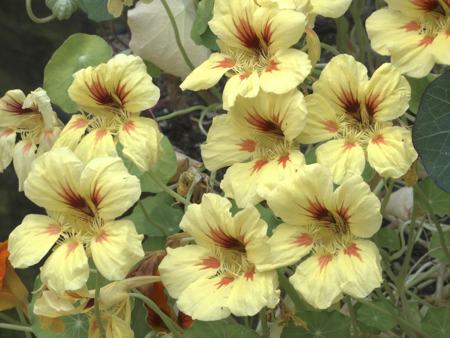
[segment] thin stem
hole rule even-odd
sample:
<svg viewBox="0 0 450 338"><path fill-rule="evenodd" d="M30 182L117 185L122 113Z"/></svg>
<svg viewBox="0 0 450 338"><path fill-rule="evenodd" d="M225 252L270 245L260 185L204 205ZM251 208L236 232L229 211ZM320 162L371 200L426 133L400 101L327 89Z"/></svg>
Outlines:
<svg viewBox="0 0 450 338"><path fill-rule="evenodd" d="M20 322L13 318L1 312L0 313L0 319L9 323L14 324L21 324Z"/></svg>
<svg viewBox="0 0 450 338"><path fill-rule="evenodd" d="M96 277L95 299L95 304L94 309L97 325L99 328L100 334L100 338L104 338L105 336L105 330L102 322L100 308L100 282L101 276L99 272L97 272Z"/></svg>
<svg viewBox="0 0 450 338"><path fill-rule="evenodd" d="M281 287L291 299L294 304L297 311L301 310L305 307L303 307L303 303L294 287L293 286L285 275L283 269L279 269L278 271L277 269L279 280L279 282Z"/></svg>
<svg viewBox="0 0 450 338"><path fill-rule="evenodd" d="M387 185L387 188L386 193L381 203L380 211L382 215L384 211L384 210L388 203L394 186L394 180L390 180Z"/></svg>
<svg viewBox="0 0 450 338"><path fill-rule="evenodd" d="M186 204L187 202L185 198L174 191L169 187L165 184L157 177L150 171L147 172L147 173L157 184L161 189L172 197L177 201L183 204Z"/></svg>
<svg viewBox="0 0 450 338"><path fill-rule="evenodd" d="M0 328L2 328L10 330L26 332L32 333L33 331L33 329L29 326L18 325L5 323L0 323Z"/></svg>
<svg viewBox="0 0 450 338"><path fill-rule="evenodd" d="M21 323L21 324L26 325L28 325L28 323L24 315L24 314L21 309L17 307L16 310ZM26 330L24 333L27 338L32 338L32 336L30 332L26 332Z"/></svg>
<svg viewBox="0 0 450 338"><path fill-rule="evenodd" d="M180 110L172 112L172 113L162 116L156 118L156 121L162 121L171 119L176 117L185 115L195 111L199 111L204 109L207 107L200 105L196 105L198 106L195 106Z"/></svg>
<svg viewBox="0 0 450 338"><path fill-rule="evenodd" d="M138 299L142 301L160 317L169 330L173 333L175 337L180 337L180 333L182 333L183 329L176 324L173 320L162 311L161 310L152 300L145 296L139 293L130 293L129 296Z"/></svg>
<svg viewBox="0 0 450 338"><path fill-rule="evenodd" d="M322 48L333 54L335 56L336 56L341 54L335 47L322 42L320 44Z"/></svg>
<svg viewBox="0 0 450 338"><path fill-rule="evenodd" d="M355 337L357 338L360 337L360 332L359 327L357 323L357 319L355 311L353 306L351 297L348 296L344 298L348 307L349 313L351 318L354 336Z"/></svg>
<svg viewBox="0 0 450 338"><path fill-rule="evenodd" d="M430 214L430 217L434 224L435 224L437 232L439 239L440 244L444 254L448 262L450 262L450 254L446 242L443 230L441 224L437 218L432 214Z"/></svg>
<svg viewBox="0 0 450 338"><path fill-rule="evenodd" d="M46 23L52 21L54 18L55 20L55 15L53 14L43 18L38 18L34 13L32 7L32 0L26 0L26 10L29 17L33 22L40 24Z"/></svg>
<svg viewBox="0 0 450 338"><path fill-rule="evenodd" d="M262 335L261 338L269 338L270 334L270 333L267 320L266 308L263 308L260 312L260 318L262 331Z"/></svg>
<svg viewBox="0 0 450 338"><path fill-rule="evenodd" d="M184 47L181 40L180 35L175 18L166 0L161 0L161 2L168 16L172 26L174 32L177 45L182 55L185 62L192 71L195 67L188 56Z"/></svg>

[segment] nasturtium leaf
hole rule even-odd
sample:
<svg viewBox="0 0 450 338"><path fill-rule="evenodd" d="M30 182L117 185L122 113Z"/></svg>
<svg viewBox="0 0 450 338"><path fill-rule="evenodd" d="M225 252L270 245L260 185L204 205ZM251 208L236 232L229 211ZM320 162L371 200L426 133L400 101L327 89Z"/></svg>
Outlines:
<svg viewBox="0 0 450 338"><path fill-rule="evenodd" d="M439 234L435 231L432 235L431 240L429 246L429 250L430 256L437 259L442 262L448 263L448 261L442 249L442 246L439 238ZM443 233L445 242L448 250L450 253L450 231L446 231Z"/></svg>
<svg viewBox="0 0 450 338"><path fill-rule="evenodd" d="M305 322L306 327L300 326L296 326L291 320L283 330L281 338L336 338L336 337L343 338L350 338L350 318L345 316L340 313L335 311L331 312L322 311L318 312L310 311L304 311L301 316L300 319Z"/></svg>
<svg viewBox="0 0 450 338"><path fill-rule="evenodd" d="M188 329L184 333L186 338L259 338L259 335L254 331L248 328L238 324L234 323L229 320L223 320L221 321L214 321L210 322L194 321L193 325Z"/></svg>
<svg viewBox="0 0 450 338"><path fill-rule="evenodd" d="M179 224L183 215L183 210L173 205L174 201L172 197L165 193L160 193L155 196L148 197L140 201L134 208L132 214L126 217L134 222L138 233L144 234L150 237L157 236L165 236L179 232Z"/></svg>
<svg viewBox="0 0 450 338"><path fill-rule="evenodd" d="M415 187L415 200L419 207L424 210L436 215L441 216L450 215L450 194L442 190L428 177L422 181L418 183Z"/></svg>
<svg viewBox="0 0 450 338"><path fill-rule="evenodd" d="M435 76L430 74L426 77L422 78L411 78L407 77L407 79L411 87L411 99L409 104L409 108L412 112L416 114L419 108L419 105L423 94L427 86L436 78Z"/></svg>
<svg viewBox="0 0 450 338"><path fill-rule="evenodd" d="M385 312L391 313L395 313L396 309L392 305L387 302L379 300L376 300L371 303L386 312L379 311L363 303L357 310L357 319L361 322L370 327L372 327L382 331L386 331L394 328L397 324L395 319L391 315L387 315Z"/></svg>
<svg viewBox="0 0 450 338"><path fill-rule="evenodd" d="M390 251L395 251L400 249L401 245L399 236L399 232L393 229L387 228L382 228L374 235L372 239L376 243L378 247L386 248Z"/></svg>
<svg viewBox="0 0 450 338"><path fill-rule="evenodd" d="M268 235L271 235L276 226L283 222L282 221L276 217L270 209L261 205L262 204L258 204L256 207L258 210L260 214L262 219L268 224Z"/></svg>
<svg viewBox="0 0 450 338"><path fill-rule="evenodd" d="M450 307L443 307L439 308L430 308L422 322L422 329L427 337L438 338L448 338L450 334Z"/></svg>
<svg viewBox="0 0 450 338"><path fill-rule="evenodd" d="M442 189L450 193L450 71L447 71L428 86L423 95L416 118L415 124L413 130L413 141L416 149L426 170L435 183Z"/></svg>
<svg viewBox="0 0 450 338"><path fill-rule="evenodd" d="M132 320L131 327L134 333L134 337L145 337L151 330L150 326L147 323L146 319L147 315L147 311L142 301L138 300L139 299L134 299L133 309L131 316Z"/></svg>
<svg viewBox="0 0 450 338"><path fill-rule="evenodd" d="M73 81L73 74L79 70L90 66L94 66L107 61L112 57L112 48L99 36L77 33L69 37L55 52L47 64L44 71L44 88L47 92L53 103L59 106L65 111L72 114L78 110L77 106L69 97L67 91Z"/></svg>
<svg viewBox="0 0 450 338"><path fill-rule="evenodd" d="M208 23L212 18L214 5L214 0L202 0L198 3L197 10L197 14L192 26L191 35L192 40L198 45L202 45L210 49L219 50L216 42L217 38L212 32L209 28Z"/></svg>
<svg viewBox="0 0 450 338"><path fill-rule="evenodd" d="M114 19L114 17L108 12L107 5L108 0L78 0L79 6L88 16L88 18L96 22L100 22Z"/></svg>

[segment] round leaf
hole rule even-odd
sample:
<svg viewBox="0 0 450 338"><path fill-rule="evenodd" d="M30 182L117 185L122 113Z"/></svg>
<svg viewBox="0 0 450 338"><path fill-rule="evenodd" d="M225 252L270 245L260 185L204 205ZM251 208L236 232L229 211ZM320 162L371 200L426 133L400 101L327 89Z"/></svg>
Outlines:
<svg viewBox="0 0 450 338"><path fill-rule="evenodd" d="M107 5L108 0L78 0L80 8L87 14L89 19L98 22L111 20L115 18L108 12Z"/></svg>
<svg viewBox="0 0 450 338"><path fill-rule="evenodd" d="M103 39L98 36L78 33L69 37L55 52L47 64L44 71L44 88L53 102L69 113L73 113L78 110L77 106L69 97L67 91L73 81L73 74L79 70L91 66L95 66L112 58L112 49Z"/></svg>
<svg viewBox="0 0 450 338"><path fill-rule="evenodd" d="M433 308L429 310L424 319L422 323L422 328L427 337L438 338L445 338L449 337L450 329L450 307L445 307L441 308Z"/></svg>
<svg viewBox="0 0 450 338"><path fill-rule="evenodd" d="M320 311L320 312L306 311L299 317L306 323L307 327L297 326L291 321L289 323L283 330L281 338L315 338L319 337L324 338L350 338L350 319L340 313L335 311L331 312Z"/></svg>
<svg viewBox="0 0 450 338"><path fill-rule="evenodd" d="M195 321L191 327L185 331L185 337L188 338L254 338L258 338L259 336L256 332L250 329L232 322L224 320L223 321L203 322L199 321Z"/></svg>
<svg viewBox="0 0 450 338"><path fill-rule="evenodd" d="M361 322L370 327L378 329L382 331L386 331L394 328L397 324L395 320L392 316L387 315L384 313L376 310L372 307L367 306L369 305L362 304L357 311L357 319ZM390 312L396 312L396 310L393 306L386 302L380 301L374 301L373 304L383 310Z"/></svg>

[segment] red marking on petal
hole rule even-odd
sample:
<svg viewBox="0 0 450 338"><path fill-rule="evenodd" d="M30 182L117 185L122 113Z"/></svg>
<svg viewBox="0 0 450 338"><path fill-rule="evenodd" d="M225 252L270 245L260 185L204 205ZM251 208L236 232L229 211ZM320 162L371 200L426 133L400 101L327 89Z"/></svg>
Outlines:
<svg viewBox="0 0 450 338"><path fill-rule="evenodd" d="M324 124L325 129L329 131L330 132L334 133L338 132L339 128L339 127L336 121L330 120L327 120L322 122L323 126Z"/></svg>
<svg viewBox="0 0 450 338"><path fill-rule="evenodd" d="M216 65L212 68L222 68L226 69L233 68L235 65L235 61L229 58L226 58L220 61L216 62Z"/></svg>
<svg viewBox="0 0 450 338"><path fill-rule="evenodd" d="M50 224L42 233L42 234L55 235L59 234L61 233L61 229L59 225L57 224Z"/></svg>
<svg viewBox="0 0 450 338"><path fill-rule="evenodd" d="M278 164L280 164L284 167L282 168L286 168L288 160L289 161L290 161L290 157L289 154L288 154L281 156L278 160Z"/></svg>
<svg viewBox="0 0 450 338"><path fill-rule="evenodd" d="M385 142L384 136L382 134L378 134L374 136L371 141L374 144L378 144L376 145L384 144Z"/></svg>
<svg viewBox="0 0 450 338"><path fill-rule="evenodd" d="M314 201L309 201L309 207L305 209L310 215L310 217L319 221L333 221L334 219L331 215L328 209L316 198L316 200Z"/></svg>
<svg viewBox="0 0 450 338"><path fill-rule="evenodd" d="M87 206L86 202L82 196L73 190L72 189L68 184L67 186L62 188L62 192L58 193L65 203L72 207L76 209L84 210Z"/></svg>
<svg viewBox="0 0 450 338"><path fill-rule="evenodd" d="M412 0L413 4L419 9L426 11L432 11L440 7L439 4L440 3L436 0Z"/></svg>
<svg viewBox="0 0 450 338"><path fill-rule="evenodd" d="M207 257L209 258L202 259L200 263L198 263L198 265L203 266L202 270L207 269L218 269L220 266L220 262L217 258L213 257Z"/></svg>
<svg viewBox="0 0 450 338"><path fill-rule="evenodd" d="M13 97L7 94L5 97L1 98L0 101L0 109L13 114L16 115L21 115L31 113L35 113L37 112L33 109L29 108L23 109L22 104L24 103L16 101Z"/></svg>
<svg viewBox="0 0 450 338"><path fill-rule="evenodd" d="M299 237L295 239L294 243L300 246L309 246L313 244L313 237L306 233L302 233Z"/></svg>
<svg viewBox="0 0 450 338"><path fill-rule="evenodd" d="M99 234L98 234L95 240L98 243L100 243L108 240L108 236L105 231L103 231Z"/></svg>
<svg viewBox="0 0 450 338"><path fill-rule="evenodd" d="M401 27L402 28L406 30L407 32L414 31L419 31L421 28L421 24L415 21L411 21Z"/></svg>
<svg viewBox="0 0 450 338"><path fill-rule="evenodd" d="M86 119L82 117L80 118L79 118L70 124L69 130L70 129L81 129L86 127L89 123L90 122Z"/></svg>
<svg viewBox="0 0 450 338"><path fill-rule="evenodd" d="M271 46L270 45L272 41L273 31L272 33L271 24L273 24L269 21L267 21L264 26L264 28L262 32L262 37L264 41L267 46Z"/></svg>
<svg viewBox="0 0 450 338"><path fill-rule="evenodd" d="M89 89L91 98L101 105L106 105L114 103L114 100L112 96L107 90L102 83L98 74L96 74L96 79L92 79L92 84L88 84L85 80L85 84L88 89Z"/></svg>
<svg viewBox="0 0 450 338"><path fill-rule="evenodd" d="M268 163L268 160L263 159L261 160L257 160L254 165L252 169L251 175L252 174L253 174L258 171L264 166Z"/></svg>
<svg viewBox="0 0 450 338"><path fill-rule="evenodd" d="M5 129L1 132L0 137L6 137L16 132L14 130L10 128L7 128Z"/></svg>
<svg viewBox="0 0 450 338"><path fill-rule="evenodd" d="M419 47L420 46L426 47L432 44L435 38L435 37L430 36L427 36L423 37L419 43Z"/></svg>
<svg viewBox="0 0 450 338"><path fill-rule="evenodd" d="M320 257L319 256L319 261L320 271L324 270L331 261L332 261L333 257L332 255L325 255Z"/></svg>
<svg viewBox="0 0 450 338"><path fill-rule="evenodd" d="M102 197L100 193L100 187L97 185L95 185L91 192L90 196L91 200L95 206L96 207L98 207L100 204L102 200Z"/></svg>
<svg viewBox="0 0 450 338"><path fill-rule="evenodd" d="M254 277L256 271L254 265L251 270L246 271L244 274L244 278L248 281L250 280L253 281Z"/></svg>
<svg viewBox="0 0 450 338"><path fill-rule="evenodd" d="M355 143L350 141L346 141L343 146L344 150L347 151L348 151L355 147L356 145Z"/></svg>
<svg viewBox="0 0 450 338"><path fill-rule="evenodd" d="M240 74L239 77L241 81L243 81L247 79L252 74L250 73L242 73L244 74Z"/></svg>
<svg viewBox="0 0 450 338"><path fill-rule="evenodd" d="M214 229L210 228L210 232L208 236L211 239L219 246L226 249L238 251L242 253L246 253L245 244L242 238L235 238L230 235L225 233L221 228L218 228Z"/></svg>
<svg viewBox="0 0 450 338"><path fill-rule="evenodd" d="M379 104L380 104L380 99L378 95L372 93L372 94L367 97L365 102L366 110L370 118L372 119L375 114L377 113Z"/></svg>
<svg viewBox="0 0 450 338"><path fill-rule="evenodd" d="M79 245L79 244L80 243L76 242L73 241L68 244L67 249L66 257L72 253L72 252L76 250Z"/></svg>
<svg viewBox="0 0 450 338"><path fill-rule="evenodd" d="M247 112L246 121L258 130L262 132L265 132L273 134L277 136L284 136L284 134L281 126L283 122L280 118L279 113L273 113L270 119L267 118L260 115L258 112L254 111L253 113Z"/></svg>
<svg viewBox="0 0 450 338"><path fill-rule="evenodd" d="M136 129L136 127L133 121L129 120L125 122L122 126L123 131L127 132L128 133L129 133L135 129Z"/></svg>
<svg viewBox="0 0 450 338"><path fill-rule="evenodd" d="M250 23L247 11L244 17L239 18L236 22L233 18L233 22L237 32L236 38L241 42L243 46L249 49L257 51L261 50L261 42L254 28Z"/></svg>
<svg viewBox="0 0 450 338"><path fill-rule="evenodd" d="M215 285L217 285L219 289L220 288L223 286L225 286L233 282L234 280L234 278L232 277L228 277L228 276L226 277L222 277L218 283Z"/></svg>
<svg viewBox="0 0 450 338"><path fill-rule="evenodd" d="M106 129L98 129L95 134L96 143L97 142L98 142L109 133L108 132Z"/></svg>
<svg viewBox="0 0 450 338"><path fill-rule="evenodd" d="M350 216L348 208L341 205L341 207L335 211L337 212L337 213L341 218L344 222L346 224L348 224L350 219Z"/></svg>
<svg viewBox="0 0 450 338"><path fill-rule="evenodd" d="M129 95L129 91L125 90L125 85L123 85L120 81L115 90L116 95L119 99L122 105L125 104L126 97Z"/></svg>
<svg viewBox="0 0 450 338"><path fill-rule="evenodd" d="M29 152L32 146L32 143L28 143L24 145L23 150L22 149L23 154L25 154Z"/></svg>
<svg viewBox="0 0 450 338"><path fill-rule="evenodd" d="M344 250L344 254L350 256L350 257L352 256L357 257L361 262L362 260L362 258L359 252L361 249L355 244L357 243L353 243L345 249Z"/></svg>
<svg viewBox="0 0 450 338"><path fill-rule="evenodd" d="M246 151L251 153L255 151L256 149L256 142L252 140L248 139L246 140L244 140L239 144L241 152L242 151Z"/></svg>
<svg viewBox="0 0 450 338"><path fill-rule="evenodd" d="M361 122L360 109L360 103L358 99L354 93L350 91L342 91L341 95L338 96L339 102L340 100L340 105L346 112L350 117L360 122Z"/></svg>
<svg viewBox="0 0 450 338"><path fill-rule="evenodd" d="M274 60L271 60L271 61L270 65L265 68L265 71L270 73L274 71L279 71L280 69L278 67L279 63Z"/></svg>

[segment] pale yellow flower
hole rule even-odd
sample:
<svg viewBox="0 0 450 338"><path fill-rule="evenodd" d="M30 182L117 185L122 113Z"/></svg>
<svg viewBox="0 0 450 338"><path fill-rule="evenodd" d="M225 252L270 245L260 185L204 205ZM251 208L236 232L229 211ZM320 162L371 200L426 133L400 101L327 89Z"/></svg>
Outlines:
<svg viewBox="0 0 450 338"><path fill-rule="evenodd" d="M144 255L141 243L143 236L137 234L133 222L126 220L115 220L131 207L140 198L140 181L134 176L130 175L119 157L99 157L85 164L66 147L48 152L36 160L24 186L26 196L36 204L46 209L48 216L32 214L26 216L21 224L13 230L9 237L10 261L15 268L25 268L38 263L53 246L53 253L48 257L41 269L41 280L51 289L60 293L66 290L78 290L85 284L89 276L88 256L92 256L93 261L101 274L109 280L123 279L131 267L139 261Z"/></svg>
<svg viewBox="0 0 450 338"><path fill-rule="evenodd" d="M207 321L223 319L232 314L239 316L254 316L264 307L274 308L279 300L277 273L272 269L263 272L258 268L269 256L267 241L267 225L261 218L256 208L250 207L239 212L233 217L230 211L231 203L225 198L212 194L204 194L201 204L191 204L181 222L180 227L194 238L197 244L172 249L168 248L168 253L159 266L162 281L171 297L177 300L176 304L180 310L195 319Z"/></svg>
<svg viewBox="0 0 450 338"><path fill-rule="evenodd" d="M290 265L301 261L290 281L307 302L317 308L323 309L327 308L347 294L357 298L364 298L374 289L380 286L382 275L380 263L381 257L375 244L363 238L369 238L377 232L381 224L380 202L360 176L354 176L344 181L340 187L333 191L333 182L330 172L324 167L318 164L306 166L294 177L279 184L278 188L266 196L268 204L272 211L285 222L277 227L269 241L271 254L266 266L273 268Z"/></svg>
<svg viewBox="0 0 450 338"><path fill-rule="evenodd" d="M209 23L211 30L216 34L221 52L212 54L209 59L194 70L184 81L181 85L181 89L200 90L212 87L226 74L229 78L224 88L223 97L224 108L228 110L234 105L237 97L255 97L261 89L267 92L279 94L285 93L297 87L311 71L311 64L306 53L291 47L300 40L303 34L306 22L305 15L299 12L268 7L260 7L252 0L215 0L213 19Z"/></svg>
<svg viewBox="0 0 450 338"><path fill-rule="evenodd" d="M142 171L148 171L159 158L162 152L161 143L162 135L156 122L152 119L138 116L141 112L154 106L159 98L159 89L152 82L152 78L147 74L145 65L140 57L119 54L105 64L80 70L74 76L74 81L69 89L69 95L80 107L85 112L73 116L62 132L54 147L69 147L86 163L91 159L98 156L117 156L116 143L120 143L123 147L122 153L132 161ZM88 134L84 136L87 130Z"/></svg>
<svg viewBox="0 0 450 338"><path fill-rule="evenodd" d="M299 91L295 90L284 94L278 95L261 92L254 98L238 98L235 105L228 114L215 117L208 133L206 144L201 147L202 157L207 169L214 171L224 167L231 166L227 171L220 185L226 196L235 199L238 206L243 207L256 204L264 199L259 195L261 190L273 188L276 184L299 169L304 163L304 158L295 140L303 129L305 125L307 112L303 96Z"/></svg>
<svg viewBox="0 0 450 338"><path fill-rule="evenodd" d="M32 162L42 154L50 149L61 131L63 124L60 122L52 108L50 100L46 93L43 89L39 88L26 95L20 90L9 90L0 100L0 173L13 161L15 171L18 177L19 183L19 191L23 191L23 184L29 172ZM19 135L20 141L16 143L16 140Z"/></svg>
<svg viewBox="0 0 450 338"><path fill-rule="evenodd" d="M394 125L393 121L405 113L407 109L411 93L410 87L407 81L396 68L389 64L385 64L376 70L369 81L366 67L348 55L341 55L332 59L322 72L320 79L313 84L314 93L306 97L306 101L309 113L306 126L299 139L304 143L312 143L327 141L316 149L317 161L331 169L335 182L339 183L349 176L362 174L367 161L383 177L399 178L407 172L411 165L417 158L417 154L412 144L411 131L405 127Z"/></svg>
<svg viewBox="0 0 450 338"><path fill-rule="evenodd" d="M351 3L351 0L332 0L334 1L326 0L255 0L261 5L271 5L275 4L281 9L288 9L300 11L307 15L314 17L314 16L319 15L332 18L337 18L343 15L348 9Z"/></svg>
<svg viewBox="0 0 450 338"><path fill-rule="evenodd" d="M117 17L121 16L123 9L123 7L127 6L128 7L132 6L134 2L134 0L108 0L107 8L110 14L111 14L115 17Z"/></svg>
<svg viewBox="0 0 450 338"><path fill-rule="evenodd" d="M429 74L435 64L450 65L450 2L446 0L389 0L387 7L374 12L366 21L366 26L372 47L379 54L391 56L391 61L401 72L413 77L423 77Z"/></svg>

